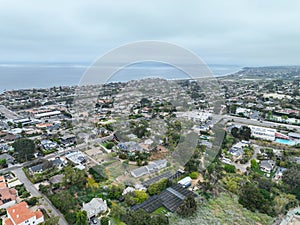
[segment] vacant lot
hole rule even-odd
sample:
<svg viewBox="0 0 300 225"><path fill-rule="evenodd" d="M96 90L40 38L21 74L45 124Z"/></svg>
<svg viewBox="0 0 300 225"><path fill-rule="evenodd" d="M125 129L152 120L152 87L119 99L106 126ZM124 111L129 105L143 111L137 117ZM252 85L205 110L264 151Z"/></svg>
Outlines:
<svg viewBox="0 0 300 225"><path fill-rule="evenodd" d="M176 215L171 216L170 220L170 224L175 225L200 225L198 224L205 225L247 225L267 225L272 224L273 218L270 217L264 214L252 212L244 208L238 203L236 195L232 198L229 194L223 193L219 197L211 199L203 204L203 205L198 207L197 213L191 218L183 219Z"/></svg>

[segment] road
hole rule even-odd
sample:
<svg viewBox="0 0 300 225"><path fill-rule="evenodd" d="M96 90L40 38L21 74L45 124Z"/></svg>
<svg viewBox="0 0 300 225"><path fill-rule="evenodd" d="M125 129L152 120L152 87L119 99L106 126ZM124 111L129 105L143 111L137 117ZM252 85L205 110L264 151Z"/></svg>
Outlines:
<svg viewBox="0 0 300 225"><path fill-rule="evenodd" d="M28 191L35 197L42 197L40 200L40 202L48 212L51 212L51 215L54 217L59 216L59 225L68 225L68 224L64 217L60 212L60 211L55 208L52 204L51 201L38 190L36 188L28 179L22 169L23 168L18 168L14 170L12 170L12 171L24 185L27 190Z"/></svg>
<svg viewBox="0 0 300 225"><path fill-rule="evenodd" d="M300 126L287 124L273 122L265 121L259 121L245 118L239 117L234 116L226 115L223 116L217 115L220 116L220 120L222 118L229 120L232 120L233 118L234 122L236 122L251 125L259 126L263 126L267 127L274 128L278 126L284 126L290 129L296 129L298 133L299 131L300 133Z"/></svg>
<svg viewBox="0 0 300 225"><path fill-rule="evenodd" d="M296 213L300 213L300 207L292 209L287 213L287 214L283 220L281 221L280 225L288 225L291 221L295 215Z"/></svg>

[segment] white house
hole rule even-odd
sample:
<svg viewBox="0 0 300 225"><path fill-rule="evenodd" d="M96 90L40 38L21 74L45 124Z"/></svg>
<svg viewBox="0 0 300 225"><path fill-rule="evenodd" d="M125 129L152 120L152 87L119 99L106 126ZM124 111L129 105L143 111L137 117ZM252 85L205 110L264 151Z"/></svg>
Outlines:
<svg viewBox="0 0 300 225"><path fill-rule="evenodd" d="M192 179L188 176L182 179L183 180L178 181L178 184L182 185L184 188L189 187L192 183Z"/></svg>
<svg viewBox="0 0 300 225"><path fill-rule="evenodd" d="M260 170L267 173L271 173L275 167L276 164L275 161L271 160L263 160L262 162L261 160L260 166Z"/></svg>
<svg viewBox="0 0 300 225"><path fill-rule="evenodd" d="M22 202L20 203L15 205L7 209L7 218L3 220L3 224L6 225L36 225L44 222L44 217L42 212L38 210L34 212L31 211L28 207L27 203L26 202Z"/></svg>
<svg viewBox="0 0 300 225"><path fill-rule="evenodd" d="M87 215L90 220L91 218L96 216L101 213L105 213L107 210L107 204L106 199L104 202L102 198L94 198L88 203L83 203L82 211L83 210L87 212Z"/></svg>

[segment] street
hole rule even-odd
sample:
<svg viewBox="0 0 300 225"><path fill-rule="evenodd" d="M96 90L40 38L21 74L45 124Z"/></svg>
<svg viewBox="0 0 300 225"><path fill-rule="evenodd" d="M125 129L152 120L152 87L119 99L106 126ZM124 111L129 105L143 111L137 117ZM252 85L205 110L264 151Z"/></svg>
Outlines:
<svg viewBox="0 0 300 225"><path fill-rule="evenodd" d="M19 179L24 185L27 190L28 191L35 197L41 197L40 202L43 207L49 212L51 212L51 216L56 217L57 215L60 219L59 220L59 225L68 225L68 223L60 212L60 211L55 208L47 197L43 195L40 191L36 189L34 185L29 181L22 169L23 168L18 168L12 171Z"/></svg>

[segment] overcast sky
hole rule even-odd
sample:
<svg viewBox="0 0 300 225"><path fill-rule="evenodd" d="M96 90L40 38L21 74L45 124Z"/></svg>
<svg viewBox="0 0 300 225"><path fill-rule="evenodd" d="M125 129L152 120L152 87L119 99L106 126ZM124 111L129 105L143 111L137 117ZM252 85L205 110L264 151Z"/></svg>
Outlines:
<svg viewBox="0 0 300 225"><path fill-rule="evenodd" d="M183 46L195 52L206 62L210 64L228 64L248 66L253 65L283 65L300 64L300 0L294 0L196 0L192 1L156 0L147 1L137 0L104 1L100 0L25 0L0 0L0 51L0 63L15 62L79 62L90 63L111 49L133 41L150 40L157 40L166 41Z"/></svg>

